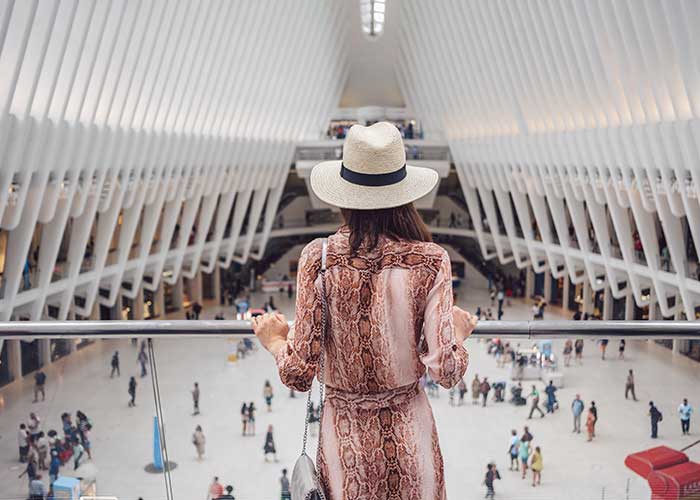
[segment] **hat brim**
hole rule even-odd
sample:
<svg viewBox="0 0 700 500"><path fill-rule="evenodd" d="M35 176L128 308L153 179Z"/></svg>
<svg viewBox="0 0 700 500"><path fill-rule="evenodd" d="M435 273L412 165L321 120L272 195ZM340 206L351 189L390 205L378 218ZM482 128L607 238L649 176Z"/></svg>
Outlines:
<svg viewBox="0 0 700 500"><path fill-rule="evenodd" d="M385 186L364 186L352 183L342 178L340 174L342 161L327 161L318 164L313 168L310 177L311 188L316 196L324 202L340 208L364 210L371 210L398 207L415 201L425 196L433 190L440 180L437 172L429 168L406 165L407 174L405 178L398 183Z"/></svg>

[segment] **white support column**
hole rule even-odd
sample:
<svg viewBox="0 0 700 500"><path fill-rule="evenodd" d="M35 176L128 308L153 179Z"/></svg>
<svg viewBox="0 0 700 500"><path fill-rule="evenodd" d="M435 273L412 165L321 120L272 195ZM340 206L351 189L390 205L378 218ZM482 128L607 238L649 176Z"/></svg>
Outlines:
<svg viewBox="0 0 700 500"><path fill-rule="evenodd" d="M526 298L529 298L533 296L534 292L535 282L534 284L535 279L535 275L534 271L532 267L528 267L526 272L526 276L525 291Z"/></svg>
<svg viewBox="0 0 700 500"><path fill-rule="evenodd" d="M202 271L198 270L190 281L190 285L191 301L201 303L203 302L202 283Z"/></svg>
<svg viewBox="0 0 700 500"><path fill-rule="evenodd" d="M612 292L609 286L606 286L604 291L603 310L602 312L603 316L603 320L610 320L613 318L613 314L614 304L613 299Z"/></svg>
<svg viewBox="0 0 700 500"><path fill-rule="evenodd" d="M626 290L625 309L625 320L630 321L634 319L634 295L630 286L627 286Z"/></svg>
<svg viewBox="0 0 700 500"><path fill-rule="evenodd" d="M593 313L593 302L592 289L588 280L584 280L582 284L583 288L582 299L583 299L582 310L583 313L588 313L589 315Z"/></svg>
<svg viewBox="0 0 700 500"><path fill-rule="evenodd" d="M221 286L220 269L218 259L213 271L213 277L214 297L217 304L221 304Z"/></svg>
<svg viewBox="0 0 700 500"><path fill-rule="evenodd" d="M650 292L649 310L648 319L651 320L656 320L657 318L657 301L656 294L653 288L652 288Z"/></svg>
<svg viewBox="0 0 700 500"><path fill-rule="evenodd" d="M184 295L183 290L183 277L180 275L173 286L173 306L178 310L183 310L183 299Z"/></svg>
<svg viewBox="0 0 700 500"><path fill-rule="evenodd" d="M544 299L547 303L551 303L552 293L552 275L549 269L543 272L544 284L543 289L544 295Z"/></svg>
<svg viewBox="0 0 700 500"><path fill-rule="evenodd" d="M139 286L138 292L134 298L132 303L133 311L133 320L144 320L144 305L143 286Z"/></svg>
<svg viewBox="0 0 700 500"><path fill-rule="evenodd" d="M48 367L51 363L51 339L39 339L38 343L40 360L40 366L43 368Z"/></svg>
<svg viewBox="0 0 700 500"><path fill-rule="evenodd" d="M157 314L162 320L166 314L165 307L164 286L164 282L161 282L154 294L154 302L156 306Z"/></svg>
<svg viewBox="0 0 700 500"><path fill-rule="evenodd" d="M683 339L673 339L672 350L672 354L681 354L681 350L685 348L688 341ZM674 320L678 321L682 320L682 311L680 307L675 311Z"/></svg>
<svg viewBox="0 0 700 500"><path fill-rule="evenodd" d="M69 353L71 353L71 354L76 351L76 344L77 340L75 339L70 339L68 342L69 349ZM75 314L73 310L69 310L66 319L69 320L75 320Z"/></svg>
<svg viewBox="0 0 700 500"><path fill-rule="evenodd" d="M9 370L12 380L15 381L22 379L22 365L20 340L7 340L8 358Z"/></svg>
<svg viewBox="0 0 700 500"><path fill-rule="evenodd" d="M571 289L570 284L571 286L570 280L568 275L565 275L563 278L562 304L563 309L568 311L570 298Z"/></svg>

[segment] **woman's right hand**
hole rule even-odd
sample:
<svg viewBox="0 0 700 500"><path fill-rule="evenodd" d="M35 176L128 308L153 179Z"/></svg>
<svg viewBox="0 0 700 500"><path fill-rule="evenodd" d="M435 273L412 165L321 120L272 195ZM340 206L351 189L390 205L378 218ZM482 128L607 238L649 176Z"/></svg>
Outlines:
<svg viewBox="0 0 700 500"><path fill-rule="evenodd" d="M457 306L453 306L453 318L456 332L454 332L460 344L464 342L472 333L478 322L478 316L473 315Z"/></svg>

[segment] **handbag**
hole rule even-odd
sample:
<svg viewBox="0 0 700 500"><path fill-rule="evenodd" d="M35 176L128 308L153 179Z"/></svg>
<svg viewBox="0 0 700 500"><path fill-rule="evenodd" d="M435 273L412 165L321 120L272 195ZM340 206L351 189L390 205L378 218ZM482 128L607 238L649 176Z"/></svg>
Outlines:
<svg viewBox="0 0 700 500"><path fill-rule="evenodd" d="M315 463L306 452L308 432L312 401L312 392L310 387L307 400L302 450L301 455L296 462L292 474L290 487L292 500L327 500ZM324 405L324 393L325 385L323 381L324 365L324 348L327 325L327 307L325 281L327 246L327 239L323 238L322 245L321 267L320 271L321 281L322 324L321 334L318 377L320 386L319 421L322 421ZM318 461L319 450L317 447L316 461ZM319 444L321 432L319 428Z"/></svg>

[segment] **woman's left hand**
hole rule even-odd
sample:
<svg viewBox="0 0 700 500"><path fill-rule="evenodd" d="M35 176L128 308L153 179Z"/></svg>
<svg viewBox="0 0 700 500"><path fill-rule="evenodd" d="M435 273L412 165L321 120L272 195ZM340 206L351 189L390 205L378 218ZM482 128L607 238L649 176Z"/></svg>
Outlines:
<svg viewBox="0 0 700 500"><path fill-rule="evenodd" d="M263 346L275 356L283 344L286 343L289 332L289 326L283 314L279 313L267 313L260 316L254 317L252 321L253 330Z"/></svg>

